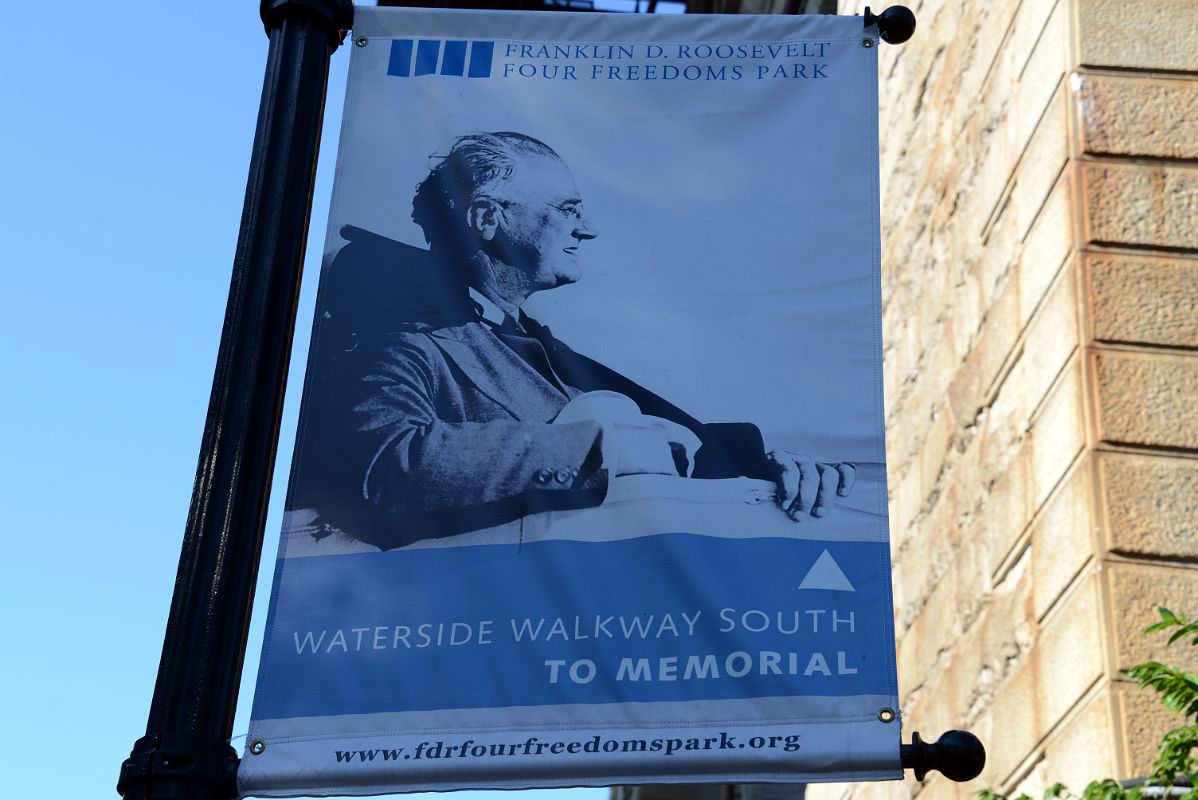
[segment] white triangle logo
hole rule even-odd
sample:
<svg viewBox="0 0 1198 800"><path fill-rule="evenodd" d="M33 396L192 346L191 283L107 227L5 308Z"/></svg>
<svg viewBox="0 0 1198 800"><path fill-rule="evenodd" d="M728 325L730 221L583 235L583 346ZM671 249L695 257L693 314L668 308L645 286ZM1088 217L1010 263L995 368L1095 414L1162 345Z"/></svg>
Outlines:
<svg viewBox="0 0 1198 800"><path fill-rule="evenodd" d="M812 589L835 590L854 592L854 588L826 548L803 579L798 588L799 590Z"/></svg>

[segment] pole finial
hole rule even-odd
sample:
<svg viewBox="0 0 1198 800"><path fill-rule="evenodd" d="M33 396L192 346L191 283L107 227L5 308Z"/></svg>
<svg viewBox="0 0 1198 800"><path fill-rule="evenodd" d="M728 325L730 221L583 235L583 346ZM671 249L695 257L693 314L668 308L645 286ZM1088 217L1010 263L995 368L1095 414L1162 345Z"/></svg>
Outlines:
<svg viewBox="0 0 1198 800"><path fill-rule="evenodd" d="M889 44L896 45L904 43L912 37L916 27L916 19L914 14L908 7L897 5L888 8L879 15L874 15L868 6L864 10L864 24L867 28L877 24L879 31L879 38Z"/></svg>
<svg viewBox="0 0 1198 800"><path fill-rule="evenodd" d="M942 735L936 742L930 744L923 741L918 732L913 732L911 744L900 745L900 754L902 767L913 771L916 779L922 781L929 770L937 770L954 782L965 782L977 777L985 766L986 755L984 747L977 737L967 731L951 730Z"/></svg>

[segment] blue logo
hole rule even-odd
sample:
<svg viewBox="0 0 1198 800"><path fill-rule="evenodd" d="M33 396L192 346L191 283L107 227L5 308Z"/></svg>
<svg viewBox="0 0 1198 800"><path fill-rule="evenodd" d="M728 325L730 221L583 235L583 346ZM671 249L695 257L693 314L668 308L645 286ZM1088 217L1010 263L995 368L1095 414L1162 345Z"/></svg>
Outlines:
<svg viewBox="0 0 1198 800"><path fill-rule="evenodd" d="M494 41L430 40L397 39L392 42L387 74L392 76L405 77L440 74L440 75L476 78L490 77L494 50Z"/></svg>

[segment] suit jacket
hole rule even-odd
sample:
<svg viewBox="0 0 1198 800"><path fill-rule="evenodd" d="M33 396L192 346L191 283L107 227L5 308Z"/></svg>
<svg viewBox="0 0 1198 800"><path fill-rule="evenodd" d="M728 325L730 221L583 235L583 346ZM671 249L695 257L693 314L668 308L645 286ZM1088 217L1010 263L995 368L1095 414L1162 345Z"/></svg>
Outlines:
<svg viewBox="0 0 1198 800"><path fill-rule="evenodd" d="M440 307L455 309L430 323L398 321L364 339L335 332L332 345L318 327L297 448L290 508L315 507L326 520L355 538L388 548L505 523L536 512L597 506L606 494L608 476L604 468L604 431L598 422L551 423L567 402L580 393L602 389L620 392L635 401L643 413L668 419L692 430L701 440L692 475L697 478L770 476L759 431L750 424L705 425L668 402L611 369L568 348L534 320L522 318L528 335L507 335L486 322L456 292Z"/></svg>

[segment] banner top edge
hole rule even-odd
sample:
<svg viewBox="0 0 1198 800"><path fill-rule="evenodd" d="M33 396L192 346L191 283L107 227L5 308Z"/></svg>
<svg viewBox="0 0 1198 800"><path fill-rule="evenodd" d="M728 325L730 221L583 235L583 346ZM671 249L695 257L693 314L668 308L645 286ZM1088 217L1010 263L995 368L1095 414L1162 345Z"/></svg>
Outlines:
<svg viewBox="0 0 1198 800"><path fill-rule="evenodd" d="M729 38L745 41L747 24L750 39L772 40L785 39L813 39L840 40L876 36L865 29L860 16L822 15L695 15L665 14L657 15L587 12L556 14L539 11L498 11L463 9L422 9L372 6L356 8L354 31L357 36L396 37L421 36L425 31L441 35L461 24L464 31L477 31L478 19L485 18L489 38L537 41L569 36L576 38L581 17L593 31L593 40L600 41L613 38L640 40L648 36L657 38L674 35L701 40Z"/></svg>

